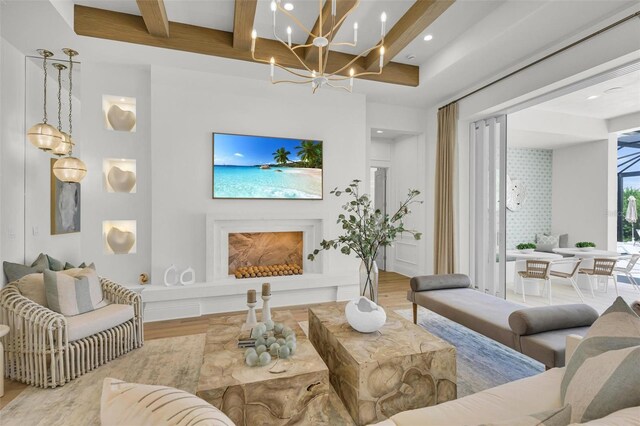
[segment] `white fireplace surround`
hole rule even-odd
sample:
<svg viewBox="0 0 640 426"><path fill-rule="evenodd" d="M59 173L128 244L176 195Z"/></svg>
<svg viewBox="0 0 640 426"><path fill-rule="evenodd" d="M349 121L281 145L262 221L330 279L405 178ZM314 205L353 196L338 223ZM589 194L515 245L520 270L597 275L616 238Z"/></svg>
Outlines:
<svg viewBox="0 0 640 426"><path fill-rule="evenodd" d="M323 274L323 262L321 256L312 261L307 260L307 255L320 245L323 233L322 219L286 218L273 219L257 218L251 219L223 218L217 215L208 215L206 229L207 240L206 245L206 281L211 282L227 278L236 280L228 272L229 249L228 245L229 233L284 232L303 232L303 268L304 274Z"/></svg>
<svg viewBox="0 0 640 426"><path fill-rule="evenodd" d="M232 215L207 214L206 219L206 281L190 285L167 287L163 285L155 285L147 286L142 293L144 305L144 318L146 322L192 317L215 313L242 311L246 310L246 291L253 288L260 293L262 282L270 282L272 293L271 306L276 307L349 300L357 297L359 292L358 271L355 265L352 271L336 272L329 270L322 254L312 262L305 257L318 247L323 238L323 219L318 218L247 216L241 213ZM303 275L239 279L228 274L228 233L247 232L280 232L282 231L303 231ZM260 294L258 300L258 309L261 308Z"/></svg>

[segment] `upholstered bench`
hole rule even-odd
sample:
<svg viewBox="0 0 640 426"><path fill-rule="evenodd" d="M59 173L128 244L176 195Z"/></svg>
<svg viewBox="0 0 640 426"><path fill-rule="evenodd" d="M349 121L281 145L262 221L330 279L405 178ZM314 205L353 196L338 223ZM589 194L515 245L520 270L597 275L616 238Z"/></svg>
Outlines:
<svg viewBox="0 0 640 426"><path fill-rule="evenodd" d="M587 305L581 304L561 305L538 308L530 308L493 296L481 292L473 288L468 276L460 274L421 276L412 278L410 282L411 288L406 296L413 304L413 320L417 324L417 306L419 305L522 353L544 364L548 368L565 366L565 342L568 335L584 335L590 326L598 317L597 311Z"/></svg>

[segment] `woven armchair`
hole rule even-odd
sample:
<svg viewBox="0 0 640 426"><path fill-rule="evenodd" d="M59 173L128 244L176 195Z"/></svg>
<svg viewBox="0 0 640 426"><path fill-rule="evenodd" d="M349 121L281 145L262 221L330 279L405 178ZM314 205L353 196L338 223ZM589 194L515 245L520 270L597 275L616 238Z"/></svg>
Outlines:
<svg viewBox="0 0 640 426"><path fill-rule="evenodd" d="M16 285L11 283L0 291L0 323L7 324L10 328L9 334L3 338L5 359L5 377L42 388L61 386L67 382L88 372L99 366L143 345L143 321L141 296L135 292L104 278L99 278L105 299L114 304L132 305L134 312L133 318L116 326L70 342L68 332L66 317L23 296Z"/></svg>

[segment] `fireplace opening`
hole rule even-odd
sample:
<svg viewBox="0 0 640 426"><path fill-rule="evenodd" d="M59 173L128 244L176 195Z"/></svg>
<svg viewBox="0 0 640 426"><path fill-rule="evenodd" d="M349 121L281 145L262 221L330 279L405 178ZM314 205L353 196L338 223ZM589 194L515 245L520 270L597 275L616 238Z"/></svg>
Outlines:
<svg viewBox="0 0 640 426"><path fill-rule="evenodd" d="M245 278L279 276L302 274L303 238L303 232L268 232L228 233L228 273L238 278Z"/></svg>

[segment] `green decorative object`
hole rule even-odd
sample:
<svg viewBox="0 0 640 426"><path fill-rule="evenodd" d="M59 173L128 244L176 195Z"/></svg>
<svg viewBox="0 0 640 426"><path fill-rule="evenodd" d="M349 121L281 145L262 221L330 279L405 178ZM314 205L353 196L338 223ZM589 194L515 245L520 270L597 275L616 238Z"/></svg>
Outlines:
<svg viewBox="0 0 640 426"><path fill-rule="evenodd" d="M261 366L265 366L271 362L271 356L268 352L264 352L260 354L259 359L259 365Z"/></svg>
<svg viewBox="0 0 640 426"><path fill-rule="evenodd" d="M257 352L257 350L253 348L248 348L247 350L246 348L245 355L244 353L245 357L246 358L250 353Z"/></svg>
<svg viewBox="0 0 640 426"><path fill-rule="evenodd" d="M521 243L516 246L516 249L521 250L535 250L537 246L533 243Z"/></svg>
<svg viewBox="0 0 640 426"><path fill-rule="evenodd" d="M578 242L575 244L576 248L595 248L596 246L596 244L592 242Z"/></svg>
<svg viewBox="0 0 640 426"><path fill-rule="evenodd" d="M281 346L282 346L286 343L284 338L278 338L276 342L277 343Z"/></svg>
<svg viewBox="0 0 640 426"><path fill-rule="evenodd" d="M274 322L271 320L267 320L266 322L265 320L266 330L269 331L273 331L274 327Z"/></svg>
<svg viewBox="0 0 640 426"><path fill-rule="evenodd" d="M255 347L249 348L244 352L245 363L250 367L259 366L267 366L272 360L272 358L287 359L294 355L297 347L295 332L289 327L285 326L281 323L275 323L271 320L264 323L258 323L251 331L251 337L255 339Z"/></svg>
<svg viewBox="0 0 640 426"><path fill-rule="evenodd" d="M362 274L360 294L377 304L377 266L375 262L380 247L389 246L404 233L412 235L418 241L422 233L404 228L403 218L410 213L409 205L422 202L415 199L421 193L417 190L409 190L407 198L392 215L384 214L373 206L370 196L359 192L359 180L354 180L343 190L334 189L330 193L339 198L344 192L352 199L341 207L347 212L338 216L337 222L344 231L343 235L331 240L324 240L320 243L320 247L307 256L312 262L320 251L339 248L343 254L349 255L353 252L362 261L361 270Z"/></svg>
<svg viewBox="0 0 640 426"><path fill-rule="evenodd" d="M272 336L270 336L266 341L266 346L269 347L275 343L276 343L276 337Z"/></svg>
<svg viewBox="0 0 640 426"><path fill-rule="evenodd" d="M290 353L290 349L289 347L285 345L286 346L281 346L278 351L278 354L279 358L283 359L287 359L289 357Z"/></svg>
<svg viewBox="0 0 640 426"><path fill-rule="evenodd" d="M266 339L262 336L256 339L255 345L256 347L261 346L266 346Z"/></svg>
<svg viewBox="0 0 640 426"><path fill-rule="evenodd" d="M274 326L274 330L275 334L281 334L284 327L285 326L281 323L275 323Z"/></svg>
<svg viewBox="0 0 640 426"><path fill-rule="evenodd" d="M292 334L293 333L292 329L288 327L284 327L282 331L282 335L286 337Z"/></svg>
<svg viewBox="0 0 640 426"><path fill-rule="evenodd" d="M287 341L285 342L294 341L295 343L296 339L295 334L290 334L292 335L287 336L285 340Z"/></svg>
<svg viewBox="0 0 640 426"><path fill-rule="evenodd" d="M259 345L261 346L257 346L255 350L257 353L259 355L267 350L266 346L264 345Z"/></svg>
<svg viewBox="0 0 640 426"><path fill-rule="evenodd" d="M280 348L280 345L277 343L273 343L270 347L269 349L269 353L273 356L277 356Z"/></svg>
<svg viewBox="0 0 640 426"><path fill-rule="evenodd" d="M245 361L248 366L252 367L258 365L260 357L258 355L255 350L251 352L246 356ZM265 353L261 354L262 355Z"/></svg>

